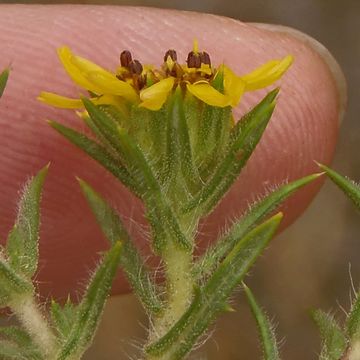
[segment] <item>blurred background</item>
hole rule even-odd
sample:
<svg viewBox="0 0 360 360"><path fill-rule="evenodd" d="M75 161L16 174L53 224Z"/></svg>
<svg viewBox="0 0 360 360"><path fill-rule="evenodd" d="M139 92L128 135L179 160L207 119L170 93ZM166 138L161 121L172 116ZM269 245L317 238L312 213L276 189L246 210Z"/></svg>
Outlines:
<svg viewBox="0 0 360 360"><path fill-rule="evenodd" d="M342 308L348 309L350 301L351 277L356 289L360 279L360 218L352 206L332 184L327 182L306 213L289 229L279 236L259 262L247 281L262 305L277 325L278 338L282 340L283 358L293 360L316 359L320 349L319 336L309 316L309 309L316 308L331 310L341 320L344 316ZM342 67L348 81L349 97L348 112L343 122L334 165L335 169L353 179L360 180L360 95L358 91L360 84L360 0L238 0L211 0L207 1L181 0L173 1L155 0L121 1L76 1L76 3L131 5L161 7L204 12L227 16L243 21L273 23L290 26L309 34L325 45L334 55ZM86 355L85 360L137 359L137 347L145 338L145 317L135 299L130 295L112 298L108 304L104 319L94 345ZM240 359L259 359L260 355L255 326L240 291L234 298L236 312L224 315L214 330L214 336L194 358L231 360ZM70 1L26 1L23 3L74 3ZM0 0L0 3L12 3ZM116 356L120 352L122 357Z"/></svg>

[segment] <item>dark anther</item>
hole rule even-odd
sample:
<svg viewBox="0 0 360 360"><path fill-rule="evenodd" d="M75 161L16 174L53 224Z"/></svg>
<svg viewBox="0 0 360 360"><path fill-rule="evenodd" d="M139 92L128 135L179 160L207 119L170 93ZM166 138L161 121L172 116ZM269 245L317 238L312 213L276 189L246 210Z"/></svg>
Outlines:
<svg viewBox="0 0 360 360"><path fill-rule="evenodd" d="M132 56L130 52L131 51L125 50L120 54L120 62L121 66L128 68L130 64L132 61Z"/></svg>
<svg viewBox="0 0 360 360"><path fill-rule="evenodd" d="M129 69L132 74L141 75L142 71L143 71L143 67L139 61L137 60L133 60L129 65Z"/></svg>
<svg viewBox="0 0 360 360"><path fill-rule="evenodd" d="M146 82L147 78L145 74L144 76L142 76L136 77L136 82L135 80L136 88L140 90L146 85Z"/></svg>
<svg viewBox="0 0 360 360"><path fill-rule="evenodd" d="M171 59L176 62L177 60L177 54L175 50L171 49L170 49L165 53L164 58L164 62L166 62L168 57L170 56Z"/></svg>
<svg viewBox="0 0 360 360"><path fill-rule="evenodd" d="M200 57L201 61L202 64L206 64L210 66L211 64L211 62L209 54L205 52L201 52L203 53L200 53Z"/></svg>
<svg viewBox="0 0 360 360"><path fill-rule="evenodd" d="M196 52L191 51L188 55L187 62L187 66L190 68L200 68L201 66L201 60L199 54L194 53Z"/></svg>

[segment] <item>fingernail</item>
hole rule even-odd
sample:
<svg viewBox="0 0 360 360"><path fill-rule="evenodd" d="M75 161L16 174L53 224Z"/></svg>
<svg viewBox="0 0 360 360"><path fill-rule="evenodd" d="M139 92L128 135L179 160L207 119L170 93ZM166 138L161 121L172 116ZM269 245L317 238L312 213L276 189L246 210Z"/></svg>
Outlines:
<svg viewBox="0 0 360 360"><path fill-rule="evenodd" d="M347 86L345 77L343 72L340 66L334 57L327 48L315 39L308 35L298 30L288 27L280 25L267 24L257 23L250 23L255 27L266 30L281 33L285 33L298 39L307 44L319 54L328 66L333 77L335 81L337 87L339 98L339 125L341 124L344 118L346 110L347 104Z"/></svg>

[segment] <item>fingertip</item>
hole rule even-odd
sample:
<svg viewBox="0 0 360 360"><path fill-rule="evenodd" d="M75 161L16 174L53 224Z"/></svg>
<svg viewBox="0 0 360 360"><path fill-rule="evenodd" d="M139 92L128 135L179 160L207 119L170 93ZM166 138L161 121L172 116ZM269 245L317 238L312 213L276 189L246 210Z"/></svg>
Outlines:
<svg viewBox="0 0 360 360"><path fill-rule="evenodd" d="M220 226L232 217L238 217L252 200L282 182L303 176L315 170L314 159L326 164L332 159L338 129L337 120L339 111L337 91L330 71L315 51L302 42L287 34L270 31L219 16L167 10L105 6L70 6L44 7L32 6L1 6L3 19L0 28L0 40L3 49L9 50L5 55L1 54L0 61L13 61L14 80L7 96L6 107L17 110L9 113L0 107L2 125L7 132L0 134L0 148L7 160L3 165L0 178L12 191L1 194L1 203L7 205L17 191L8 179L15 177L20 181L42 161L51 159L54 164L44 220L44 258L47 262L41 275L47 279L46 290L55 289L56 294L61 295L74 288L78 279L85 277L86 269L93 265L94 255L105 244L73 177L74 173L78 174L115 203L132 223L143 221L141 204L129 196L113 177L107 174L78 150L50 131L50 127L38 126L48 115L64 124L77 124L73 112L45 107L35 99L43 89L66 95L78 94L77 88L66 75L56 55L56 48L66 43L78 53L108 69L116 69L121 49L132 49L136 57L147 63L160 64L166 50L175 46L183 62L191 49L194 37L198 38L200 47L211 53L214 64L227 63L241 76L271 59L284 57L291 53L296 59L280 83L281 91L271 124L240 179L225 199L205 230L213 239ZM317 184L306 189L284 208L290 223L303 211L319 188ZM248 93L237 113L244 113L265 94L265 90ZM125 282L118 280L116 290L125 291ZM52 128L59 129L56 121L46 120ZM142 245L147 241L138 236ZM10 219L9 211L4 211Z"/></svg>

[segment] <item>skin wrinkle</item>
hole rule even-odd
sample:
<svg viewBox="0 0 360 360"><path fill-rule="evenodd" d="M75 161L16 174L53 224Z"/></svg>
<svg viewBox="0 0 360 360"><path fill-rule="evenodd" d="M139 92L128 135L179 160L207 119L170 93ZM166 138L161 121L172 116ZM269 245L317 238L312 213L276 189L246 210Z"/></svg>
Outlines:
<svg viewBox="0 0 360 360"><path fill-rule="evenodd" d="M120 50L129 49L141 62L159 65L166 50L175 47L181 60L185 61L194 37L198 38L200 47L209 53L214 64L227 63L239 76L272 58L279 58L291 53L295 55L295 63L279 84L281 88L278 106L269 128L237 184L201 229L201 239L213 238L228 216L232 219L240 214L247 206L248 200L264 193L263 185L272 186L286 179L294 179L317 170L313 158L328 164L332 159L337 131L336 91L330 73L318 55L306 45L286 34L276 34L230 19L211 15L143 8L88 6L51 6L1 5L0 40L0 68L12 63L12 70L9 86L0 102L0 150L3 155L0 159L0 183L3 190L0 194L0 234L4 239L13 222L18 187L29 175L37 171L50 160L52 163L46 183L43 201L41 240L41 267L38 277L43 294L47 295L51 287L54 295L65 298L68 291L73 290L78 280L86 278L99 252L107 246L73 176L79 176L87 181L125 215L127 225L134 222L144 225L140 203L98 165L48 127L44 120L50 118L79 129L83 127L80 119L70 111L51 108L37 102L35 98L42 89L70 96L78 96L79 90L65 73L56 55L56 48L64 44L69 45L75 53L87 58L112 71L118 65ZM308 187L289 201L286 206L289 211L285 220L288 225L303 211L320 186L319 182ZM243 112L260 99L265 90L246 94L237 114ZM115 292L126 291L126 285L120 276L114 288ZM148 246L142 235L133 226L139 245ZM129 206L134 208L132 220L127 218ZM209 35L209 29L217 29ZM8 109L17 110L7 114Z"/></svg>

